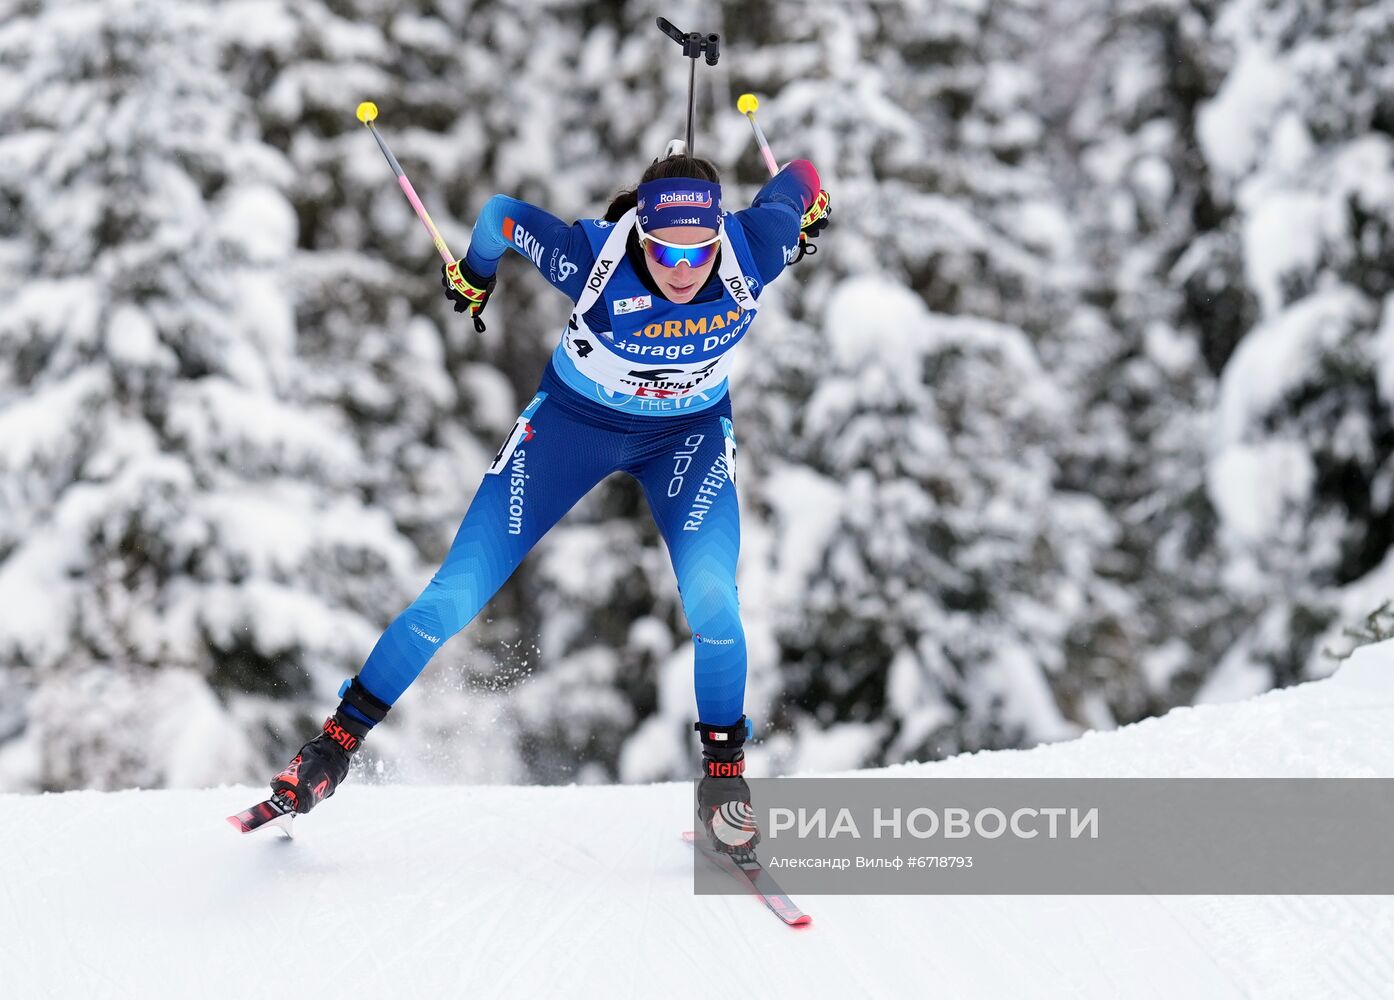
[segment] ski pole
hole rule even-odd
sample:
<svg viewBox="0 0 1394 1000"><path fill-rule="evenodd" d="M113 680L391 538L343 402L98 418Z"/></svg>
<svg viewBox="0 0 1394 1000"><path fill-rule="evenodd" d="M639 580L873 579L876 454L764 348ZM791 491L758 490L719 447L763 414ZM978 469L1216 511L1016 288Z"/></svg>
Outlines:
<svg viewBox="0 0 1394 1000"><path fill-rule="evenodd" d="M759 102L754 94L747 93L740 96L737 103L738 110L747 117L753 130L756 141L770 176L775 176L778 172L776 161L761 127L756 120L755 115Z"/></svg>
<svg viewBox="0 0 1394 1000"><path fill-rule="evenodd" d="M396 158L373 124L378 110L374 102L366 101L359 104L356 110L356 116L372 133L379 147L391 166L405 195L433 240L434 244L444 263L451 264L455 259L428 214Z"/></svg>
<svg viewBox="0 0 1394 1000"><path fill-rule="evenodd" d="M777 163L761 127L755 119L755 112L758 107L758 100L754 94L746 93L739 97L737 103L738 110L748 118L754 133L756 141L770 176L774 177L778 172ZM801 229L799 246L801 251L798 259L816 253L816 247L810 240L806 232ZM812 212L820 203L826 208L826 192L819 192L815 205L808 210Z"/></svg>

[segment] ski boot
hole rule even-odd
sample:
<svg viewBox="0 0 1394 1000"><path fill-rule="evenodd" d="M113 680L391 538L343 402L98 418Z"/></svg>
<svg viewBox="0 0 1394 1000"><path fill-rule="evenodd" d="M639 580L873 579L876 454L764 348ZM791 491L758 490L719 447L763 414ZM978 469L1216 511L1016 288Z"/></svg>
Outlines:
<svg viewBox="0 0 1394 1000"><path fill-rule="evenodd" d="M738 860L754 858L754 849L759 839L749 787L743 776L744 768L743 745L750 732L749 721L743 715L734 725L720 726L697 723L693 727L700 735L703 747L703 774L697 789L697 822L706 832L712 849Z"/></svg>
<svg viewBox="0 0 1394 1000"><path fill-rule="evenodd" d="M321 733L302 746L293 760L270 782L274 798L288 803L297 815L307 813L322 800L331 796L346 776L353 756L372 727L383 719L390 707L370 694L354 677L341 691L343 699L334 714L325 720ZM373 721L365 724L356 712Z"/></svg>

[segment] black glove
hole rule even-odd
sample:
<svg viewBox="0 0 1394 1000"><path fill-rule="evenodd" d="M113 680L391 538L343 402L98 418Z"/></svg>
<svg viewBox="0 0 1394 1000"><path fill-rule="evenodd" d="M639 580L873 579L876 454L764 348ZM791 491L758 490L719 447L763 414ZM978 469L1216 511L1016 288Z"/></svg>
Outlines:
<svg viewBox="0 0 1394 1000"><path fill-rule="evenodd" d="M830 196L828 192L820 189L813 202L802 217L800 234L799 255L791 263L798 263L804 256L816 254L816 248L810 241L820 235L830 222Z"/></svg>
<svg viewBox="0 0 1394 1000"><path fill-rule="evenodd" d="M476 330L481 333L485 331L485 326L480 316L496 284L496 275L485 279L473 272L462 258L449 264L442 264L442 284L454 305L454 312L461 313L468 311L472 313Z"/></svg>

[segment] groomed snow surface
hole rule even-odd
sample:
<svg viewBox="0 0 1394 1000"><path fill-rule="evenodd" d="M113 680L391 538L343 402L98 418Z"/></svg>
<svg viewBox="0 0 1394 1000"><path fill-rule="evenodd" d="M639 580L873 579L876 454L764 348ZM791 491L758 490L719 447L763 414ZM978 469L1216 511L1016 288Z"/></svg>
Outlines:
<svg viewBox="0 0 1394 1000"><path fill-rule="evenodd" d="M285 840L277 830L239 836L222 818L263 796L260 788L0 796L0 990L6 998L179 998L337 995L358 998L678 998L723 995L781 998L1039 998L1394 997L1394 900L1386 896L1260 897L1168 896L800 896L814 926L791 931L748 896L694 896L691 849L681 842L692 790L689 784L593 787L372 787L351 782ZM879 772L899 776L1227 776L1394 777L1394 642L1360 649L1333 677L1236 703L1175 710L1164 718L1029 751L984 753Z"/></svg>

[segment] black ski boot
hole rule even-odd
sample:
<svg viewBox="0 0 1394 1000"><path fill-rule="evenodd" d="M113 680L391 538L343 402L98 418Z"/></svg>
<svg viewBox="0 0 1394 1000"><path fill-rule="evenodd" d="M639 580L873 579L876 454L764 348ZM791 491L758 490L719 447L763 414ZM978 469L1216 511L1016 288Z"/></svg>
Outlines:
<svg viewBox="0 0 1394 1000"><path fill-rule="evenodd" d="M321 733L302 746L294 759L270 782L274 798L288 799L296 814L307 813L322 800L331 797L348 772L352 757L372 727L383 719L390 707L367 692L355 677L343 692L343 700L333 716L326 719ZM346 710L350 706L374 721L365 723Z"/></svg>
<svg viewBox="0 0 1394 1000"><path fill-rule="evenodd" d="M759 838L749 787L743 776L744 768L743 746L748 734L748 722L743 715L734 725L718 726L696 723L694 729L700 733L703 747L703 774L697 790L697 821L706 832L712 849L738 859L752 857Z"/></svg>

